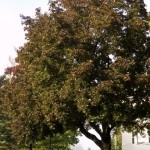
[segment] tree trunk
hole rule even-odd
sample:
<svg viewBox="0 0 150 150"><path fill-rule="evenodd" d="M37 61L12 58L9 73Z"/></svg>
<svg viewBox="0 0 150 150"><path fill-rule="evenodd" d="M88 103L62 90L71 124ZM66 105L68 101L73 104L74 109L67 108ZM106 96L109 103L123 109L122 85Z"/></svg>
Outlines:
<svg viewBox="0 0 150 150"><path fill-rule="evenodd" d="M85 136L91 140L102 150L111 150L111 138L110 133L113 128L114 127L109 127L109 125L105 123L105 125L103 122L102 126L102 130L98 127L100 126L93 123L90 123L91 127L100 135L101 139L101 140L99 139L93 134L89 132L87 132L89 131L85 129L83 124L80 124L80 130Z"/></svg>
<svg viewBox="0 0 150 150"><path fill-rule="evenodd" d="M100 149L102 150L111 150L111 142L109 143L103 143L103 148Z"/></svg>
<svg viewBox="0 0 150 150"><path fill-rule="evenodd" d="M29 145L29 150L32 150L32 144Z"/></svg>
<svg viewBox="0 0 150 150"><path fill-rule="evenodd" d="M111 150L111 134L110 136L111 129L108 124L103 123L102 125L103 131L101 135L102 145L103 145L102 148L103 146L102 150Z"/></svg>

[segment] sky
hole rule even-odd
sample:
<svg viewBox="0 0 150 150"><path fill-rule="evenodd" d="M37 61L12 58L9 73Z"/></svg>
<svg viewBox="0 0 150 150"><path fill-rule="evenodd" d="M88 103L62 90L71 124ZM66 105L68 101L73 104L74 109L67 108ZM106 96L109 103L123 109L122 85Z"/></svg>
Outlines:
<svg viewBox="0 0 150 150"><path fill-rule="evenodd" d="M16 55L16 49L20 46L22 46L25 40L24 39L24 35L23 26L21 25L21 21L20 14L22 14L26 16L34 16L35 12L35 8L41 7L44 13L48 8L48 0L0 0L0 75L3 74L5 68L10 65L10 59L11 57L11 61Z"/></svg>
<svg viewBox="0 0 150 150"><path fill-rule="evenodd" d="M25 41L24 36L23 26L21 25L21 21L20 14L22 14L26 16L34 16L35 10L35 8L40 7L41 7L42 11L43 12L47 10L48 8L48 0L0 0L0 74L1 76L4 72L4 69L9 66L10 66L12 61L15 57L16 56L16 52L15 50L20 46L22 46ZM86 150L89 148L91 148L91 150L98 150L98 149L93 142L83 137L80 138L80 143L76 148L76 150ZM145 0L145 2L147 6L147 10L150 11L150 0Z"/></svg>

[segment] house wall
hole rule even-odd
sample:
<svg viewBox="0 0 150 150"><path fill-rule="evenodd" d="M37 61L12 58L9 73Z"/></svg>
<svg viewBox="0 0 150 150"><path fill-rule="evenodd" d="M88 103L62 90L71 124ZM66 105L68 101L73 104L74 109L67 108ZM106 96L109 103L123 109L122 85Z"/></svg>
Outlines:
<svg viewBox="0 0 150 150"><path fill-rule="evenodd" d="M135 141L134 145L132 142L132 134L131 133L123 132L122 135L122 150L150 150L150 143L149 143L146 141L145 143L141 143L139 144L138 145L136 137L134 137Z"/></svg>

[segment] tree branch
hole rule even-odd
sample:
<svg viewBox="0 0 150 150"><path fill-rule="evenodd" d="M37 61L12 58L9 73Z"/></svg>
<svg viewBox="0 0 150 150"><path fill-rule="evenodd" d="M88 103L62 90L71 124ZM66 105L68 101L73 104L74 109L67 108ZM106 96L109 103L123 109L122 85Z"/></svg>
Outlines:
<svg viewBox="0 0 150 150"><path fill-rule="evenodd" d="M115 125L111 125L110 129L111 131L114 127L115 129Z"/></svg>
<svg viewBox="0 0 150 150"><path fill-rule="evenodd" d="M104 133L111 132L111 130L116 126L112 126L110 127L108 123L102 123L103 134Z"/></svg>
<svg viewBox="0 0 150 150"><path fill-rule="evenodd" d="M102 148L103 146L102 141L96 137L96 136L91 133L90 133L84 128L83 124L80 124L80 128L79 126L81 132L88 138L94 142L98 147Z"/></svg>
<svg viewBox="0 0 150 150"><path fill-rule="evenodd" d="M97 126L94 122L90 122L90 126L102 137L102 132L98 125Z"/></svg>

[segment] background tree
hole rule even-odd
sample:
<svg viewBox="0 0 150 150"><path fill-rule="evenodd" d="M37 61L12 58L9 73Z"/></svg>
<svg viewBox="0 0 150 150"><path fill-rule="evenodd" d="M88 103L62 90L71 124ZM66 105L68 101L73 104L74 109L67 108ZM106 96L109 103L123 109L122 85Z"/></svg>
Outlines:
<svg viewBox="0 0 150 150"><path fill-rule="evenodd" d="M27 123L29 123L29 115L33 114L33 120L41 124L46 124L52 130L58 130L56 123L60 125L62 130L75 130L79 129L86 137L92 140L103 150L111 150L111 139L110 134L111 130L122 126L127 129L141 129L149 125L149 116L150 110L149 108L150 104L149 99L150 87L149 83L150 79L150 52L149 47L150 45L148 32L149 28L147 14L143 0L130 1L128 0L114 0L116 1L105 0L101 1L97 0L76 0L56 0L49 3L51 9L46 14L41 14L40 9L36 9L36 14L35 18L27 17L22 16L23 22L25 29L27 42L18 51L18 56L16 60L20 68L17 74L14 75L6 89L5 96L5 103L9 102L11 107L10 110L17 110L17 115L13 114L13 116L23 117L27 117ZM92 128L100 135L100 139L88 131ZM33 101L34 105L30 105L32 109L27 109L24 105ZM24 113L26 109L29 114ZM28 97L30 94L31 98Z"/></svg>
<svg viewBox="0 0 150 150"><path fill-rule="evenodd" d="M22 74L22 70L24 70L19 66L15 66L13 67L7 68L5 73L10 76L7 79L3 85L2 91L3 95L2 97L4 101L3 102L2 104L4 109L5 114L9 119L10 123L10 128L12 133L12 137L16 140L18 145L19 145L23 148L24 147L28 148L30 150L35 146L36 142L42 140L47 136L51 135L52 136L54 132L58 133L56 132L63 133L63 128L57 122L53 122L53 126L55 123L55 129L51 128L51 132L49 126L45 124L44 117L42 114L40 107L35 103L36 99L32 93L32 90L27 78L23 78L25 77L23 76L28 74Z"/></svg>
<svg viewBox="0 0 150 150"><path fill-rule="evenodd" d="M21 147L17 146L15 139L12 137L12 133L10 132L12 132L9 126L10 120L5 114L3 110L5 109L3 109L2 100L3 102L2 96L3 98L2 93L2 89L4 84L6 80L6 77L4 76L0 76L0 149L3 150L16 150L20 148Z"/></svg>
<svg viewBox="0 0 150 150"><path fill-rule="evenodd" d="M4 100L2 104L6 116L9 117L9 127L12 134L11 135L11 139L16 140L16 148L18 145L19 149L24 148L31 150L35 148L40 150L42 146L43 149L48 149L50 145L52 147L50 148L65 149L69 149L70 145L76 144L78 141L76 137L76 136L80 135L75 131L76 132L66 131L64 133L62 125L56 120L55 120L49 124L48 125L45 123L45 119L42 113L40 106L36 103L36 99L35 95L33 95L30 82L28 82L28 78L24 77L28 75L29 74L23 73L24 69L20 66L12 66L14 67L7 68L5 73L9 76L5 79L5 84L1 85L3 86L2 90L3 96L2 96L5 101ZM12 142L8 142L9 147L11 143ZM49 138L50 136L50 140L49 142ZM52 124L53 126L50 125ZM59 134L61 133L62 135Z"/></svg>
<svg viewBox="0 0 150 150"><path fill-rule="evenodd" d="M68 132L66 132L63 134L55 134L54 136L50 136L46 137L47 138L42 141L39 141L36 145L36 149L40 149L42 148L44 150L50 149L51 150L51 149L62 150L70 150L70 145L73 145L78 143L77 135L80 135L76 133L78 132L66 131Z"/></svg>

